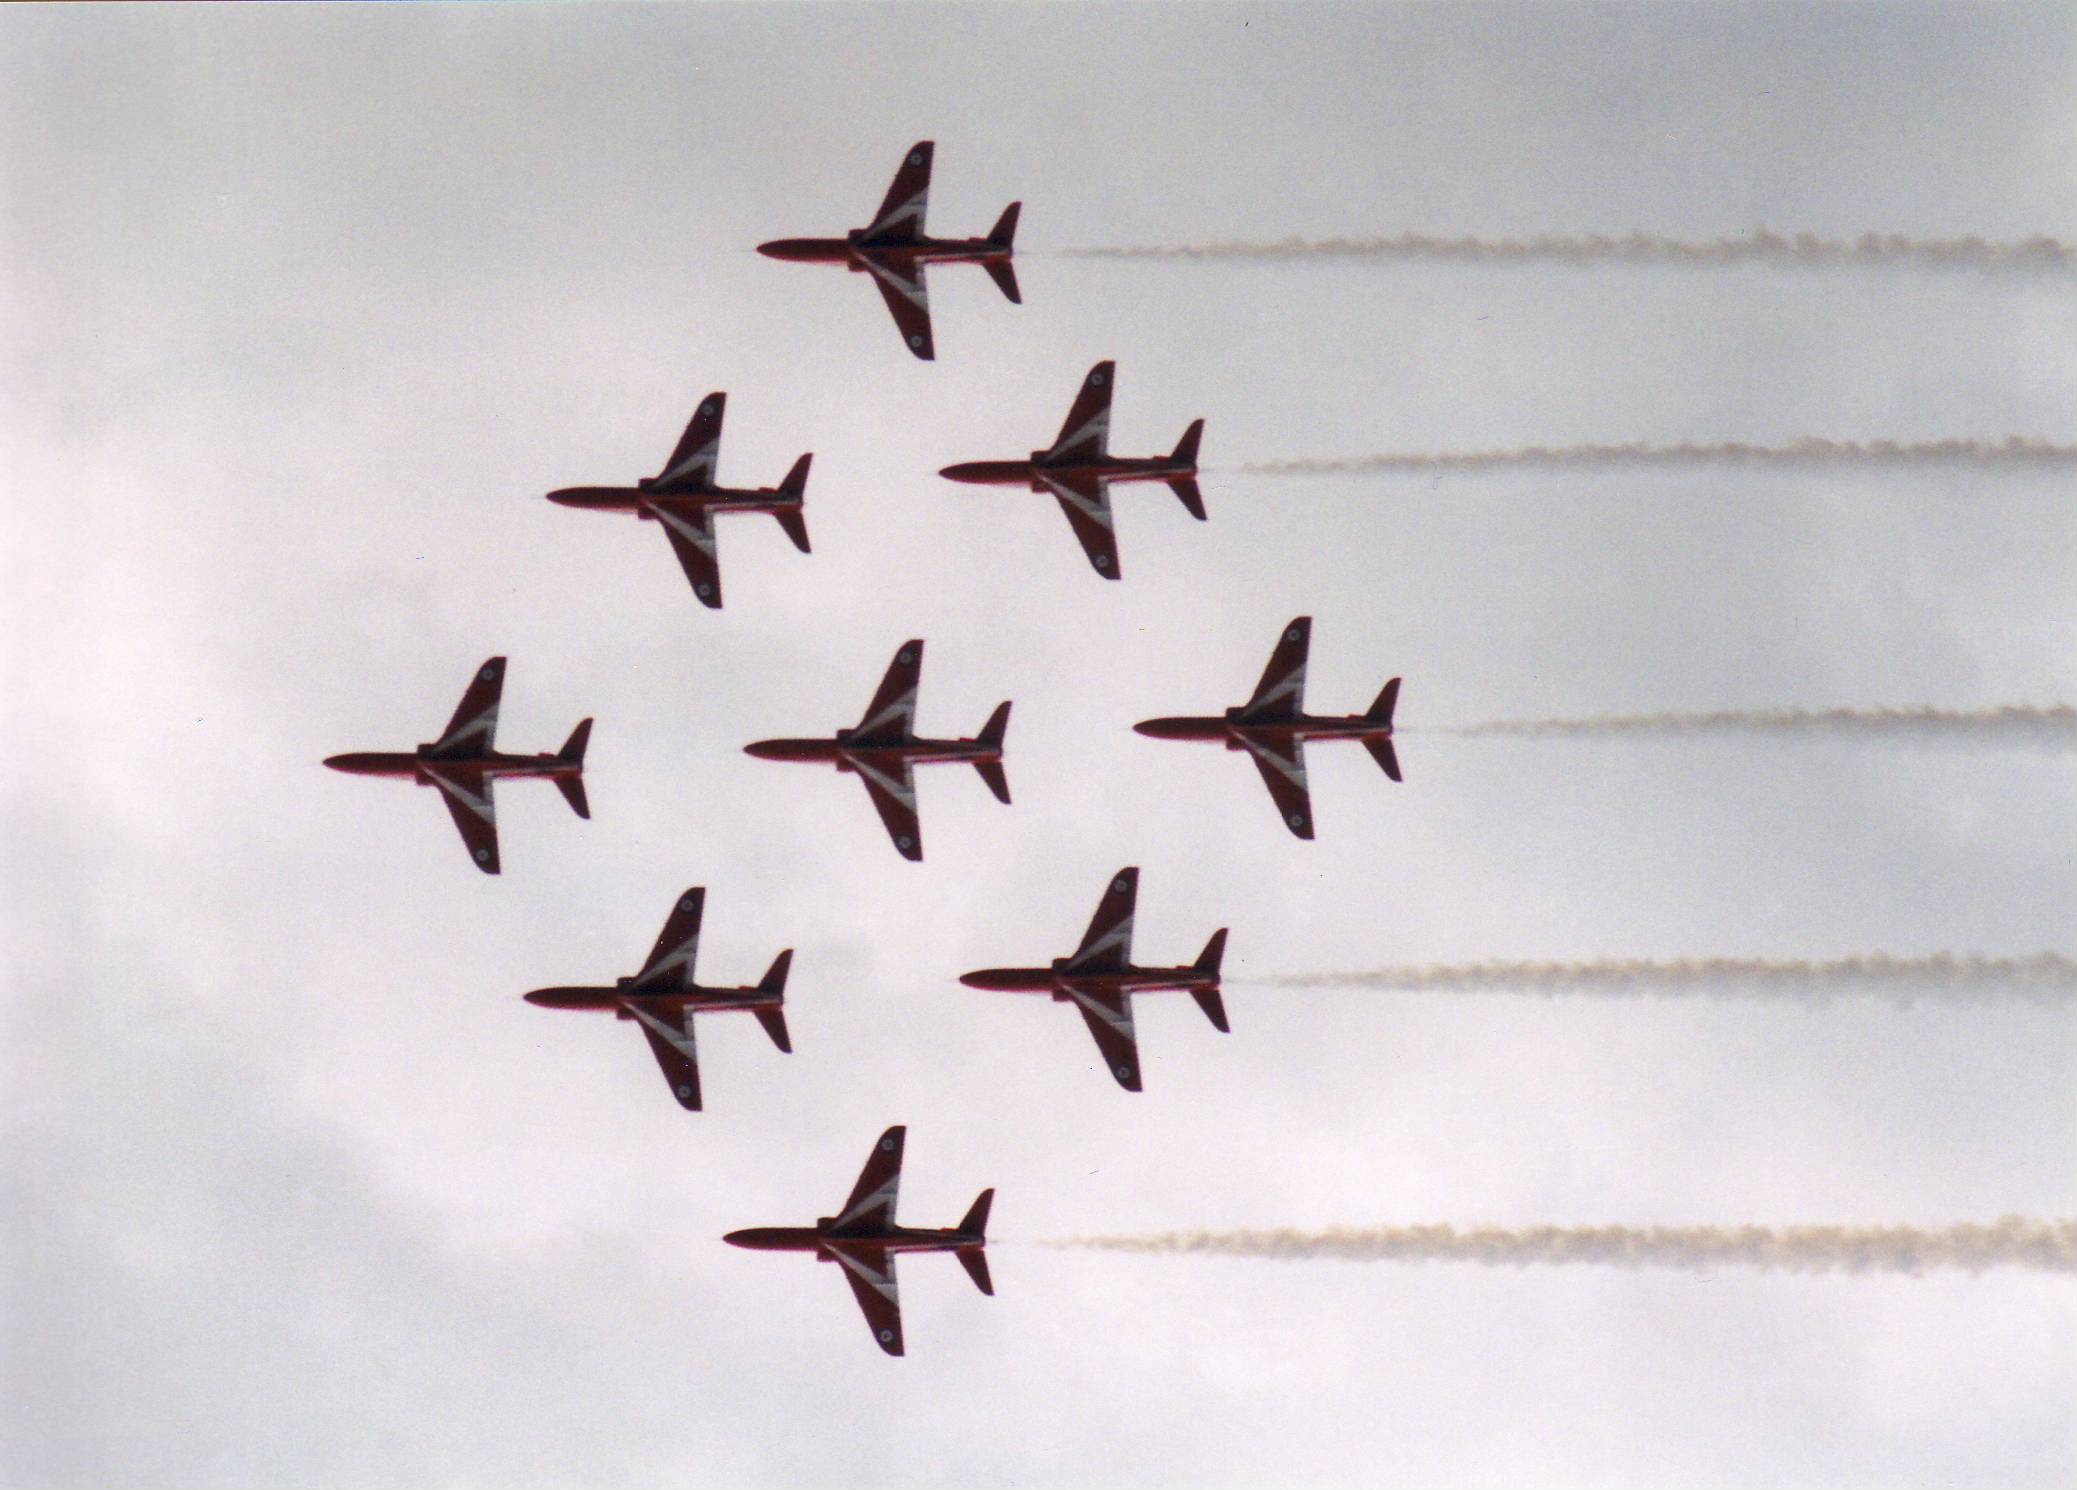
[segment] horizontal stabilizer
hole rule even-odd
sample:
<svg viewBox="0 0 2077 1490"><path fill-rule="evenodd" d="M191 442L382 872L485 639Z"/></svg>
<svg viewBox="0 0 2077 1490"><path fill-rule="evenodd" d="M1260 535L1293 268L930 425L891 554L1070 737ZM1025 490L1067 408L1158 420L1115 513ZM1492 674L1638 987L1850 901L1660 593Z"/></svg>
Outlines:
<svg viewBox="0 0 2077 1490"><path fill-rule="evenodd" d="M1365 747L1391 780L1399 783L1403 778L1393 741L1389 737L1364 740Z"/></svg>
<svg viewBox="0 0 2077 1490"><path fill-rule="evenodd" d="M593 722L592 718L585 718L579 722L557 754L557 759L564 763L573 763L581 766L584 759Z"/></svg>
<svg viewBox="0 0 2077 1490"><path fill-rule="evenodd" d="M1402 679L1395 676L1387 682L1365 715L1367 720L1388 725L1392 723Z"/></svg>
<svg viewBox="0 0 2077 1490"><path fill-rule="evenodd" d="M1219 989L1215 988L1192 988L1191 996L1201 1010L1216 1029L1223 1033L1231 1032Z"/></svg>
<svg viewBox="0 0 2077 1490"><path fill-rule="evenodd" d="M991 245L1007 249L1012 247L1021 209L1021 202L1013 202L1006 207L989 233L987 240Z"/></svg>
<svg viewBox="0 0 2077 1490"><path fill-rule="evenodd" d="M578 775L553 777L557 787L576 815L583 819L590 819L590 814L586 790L582 777Z"/></svg>
<svg viewBox="0 0 2077 1490"><path fill-rule="evenodd" d="M758 1021L779 1051L791 1054L790 1038L783 1009L778 1007L754 1009Z"/></svg>
<svg viewBox="0 0 2077 1490"><path fill-rule="evenodd" d="M978 743L991 748L998 752L995 758L975 761L976 769L998 800L1006 804L1010 803L1011 798L1000 754L1004 741L1011 705L1009 700L998 705L984 725L977 739Z"/></svg>
<svg viewBox="0 0 2077 1490"><path fill-rule="evenodd" d="M1220 928L1210 938L1193 965L1193 970L1217 975L1220 971L1227 938L1227 928Z"/></svg>
<svg viewBox="0 0 2077 1490"><path fill-rule="evenodd" d="M1013 262L1006 258L983 260L983 265L992 280L1011 303L1021 305L1021 296Z"/></svg>
<svg viewBox="0 0 2077 1490"><path fill-rule="evenodd" d="M758 992L783 995L789 971L793 952L790 948L781 951L757 986Z"/></svg>
<svg viewBox="0 0 2077 1490"><path fill-rule="evenodd" d="M982 1294L992 1296L994 1292L984 1251L978 1247L956 1249L955 1254L969 1276Z"/></svg>
<svg viewBox="0 0 2077 1490"><path fill-rule="evenodd" d="M984 1236L994 1193L993 1187L980 1193L960 1222L957 1230L963 1233L978 1236Z"/></svg>
<svg viewBox="0 0 2077 1490"><path fill-rule="evenodd" d="M1195 470L1198 460L1198 452L1205 421L1199 418L1189 425L1171 455L1171 461Z"/></svg>
<svg viewBox="0 0 2077 1490"><path fill-rule="evenodd" d="M1207 517L1201 492L1195 479L1190 477L1168 478L1168 484L1191 515L1199 521L1205 521Z"/></svg>

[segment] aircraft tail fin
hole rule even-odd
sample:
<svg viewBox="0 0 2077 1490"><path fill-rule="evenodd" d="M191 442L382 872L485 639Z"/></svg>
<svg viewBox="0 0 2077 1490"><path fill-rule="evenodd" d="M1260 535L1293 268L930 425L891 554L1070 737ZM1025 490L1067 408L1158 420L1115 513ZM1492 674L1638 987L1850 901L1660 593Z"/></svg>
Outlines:
<svg viewBox="0 0 2077 1490"><path fill-rule="evenodd" d="M956 1230L985 1238L986 1225L994 1194L993 1187L981 1191L959 1224Z"/></svg>
<svg viewBox="0 0 2077 1490"><path fill-rule="evenodd" d="M1021 304L1021 296L1013 264L1008 258L984 260L983 265L992 280L1012 304Z"/></svg>
<svg viewBox="0 0 2077 1490"><path fill-rule="evenodd" d="M997 753L994 757L976 760L974 764L979 774L999 801L1006 804L1010 803L1011 797L1000 752L1003 745L1011 704L1009 700L999 705L989 718L977 738L979 743L993 748Z"/></svg>
<svg viewBox="0 0 2077 1490"><path fill-rule="evenodd" d="M985 1253L980 1247L956 1248L955 1255L980 1292L991 1297L994 1292Z"/></svg>
<svg viewBox="0 0 2077 1490"><path fill-rule="evenodd" d="M556 785L576 815L588 820L590 816L588 800L581 773L593 720L586 718L579 722L557 755L558 762L577 767L576 773L554 777Z"/></svg>
<svg viewBox="0 0 2077 1490"><path fill-rule="evenodd" d="M1364 741L1365 747L1391 780L1399 783L1403 778L1393 741L1388 737L1374 737Z"/></svg>
<svg viewBox="0 0 2077 1490"><path fill-rule="evenodd" d="M1215 980L1211 986L1190 989L1192 998L1214 1027L1222 1033L1231 1032L1220 991ZM1216 981L1220 972L1227 936L1227 928L1221 928L1214 933L1192 966L1194 971L1211 974Z"/></svg>
<svg viewBox="0 0 2077 1490"><path fill-rule="evenodd" d="M778 496L789 504L776 508L772 514L798 550L804 553L810 552L810 543L805 523L804 508L805 486L813 456L811 452L799 458L777 489Z"/></svg>
<svg viewBox="0 0 2077 1490"><path fill-rule="evenodd" d="M1391 726L1402 679L1395 677L1387 682L1364 716L1367 720Z"/></svg>
<svg viewBox="0 0 2077 1490"><path fill-rule="evenodd" d="M782 1003L776 1002L753 1009L758 1021L777 1048L783 1053L791 1053L791 1044ZM793 952L790 948L781 951L757 986L759 992L773 995L782 1000Z"/></svg>
<svg viewBox="0 0 2077 1490"><path fill-rule="evenodd" d="M1194 518L1201 521L1207 519L1202 496L1195 478L1199 446L1205 420L1199 419L1192 421L1178 442L1170 458L1173 463L1187 467L1190 474L1168 478L1168 483L1181 502Z"/></svg>

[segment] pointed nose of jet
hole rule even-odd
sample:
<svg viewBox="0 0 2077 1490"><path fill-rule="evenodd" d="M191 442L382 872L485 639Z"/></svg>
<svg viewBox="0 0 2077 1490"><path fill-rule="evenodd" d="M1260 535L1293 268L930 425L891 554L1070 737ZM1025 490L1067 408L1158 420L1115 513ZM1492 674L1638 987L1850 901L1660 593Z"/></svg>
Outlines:
<svg viewBox="0 0 2077 1490"><path fill-rule="evenodd" d="M828 246L816 240L802 239L784 239L768 241L758 245L757 250L761 255L783 261L806 262L828 257Z"/></svg>
<svg viewBox="0 0 2077 1490"><path fill-rule="evenodd" d="M371 753L356 752L335 755L324 759L323 764L328 768L348 774L379 774L381 767L379 757Z"/></svg>
<svg viewBox="0 0 2077 1490"><path fill-rule="evenodd" d="M957 482L978 484L985 479L981 473L983 463L976 462L954 463L940 470L941 477Z"/></svg>
<svg viewBox="0 0 2077 1490"><path fill-rule="evenodd" d="M754 1242L750 1239L751 1233L746 1230L738 1230L725 1234L722 1240L728 1244L740 1247L754 1247Z"/></svg>
<svg viewBox="0 0 2077 1490"><path fill-rule="evenodd" d="M746 744L743 748L746 754L756 758L768 760L780 760L785 758L785 753L779 741L759 741Z"/></svg>

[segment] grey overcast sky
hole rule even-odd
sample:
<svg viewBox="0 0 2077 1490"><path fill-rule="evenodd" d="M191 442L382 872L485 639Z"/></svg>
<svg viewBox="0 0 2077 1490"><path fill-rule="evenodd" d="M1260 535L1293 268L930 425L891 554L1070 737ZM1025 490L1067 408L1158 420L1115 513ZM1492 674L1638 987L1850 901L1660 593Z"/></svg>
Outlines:
<svg viewBox="0 0 2077 1490"><path fill-rule="evenodd" d="M1386 233L2077 235L2077 9L2057 6L14 7L0 20L6 804L2 1480L13 1486L2067 1486L2077 1480L2077 1284L2050 1274L1800 1277L1108 1256L1032 1245L1062 1235L1224 1225L1953 1223L2077 1211L2077 1028L2067 1005L1540 998L1250 986L1247 979L1438 960L2077 952L2077 787L2066 751L1834 739L1441 739L1412 730L1484 719L1755 707L2050 704L2077 699L2077 510L2063 469L1503 471L1300 479L1231 474L1246 462L1582 442L2077 436L2077 278L2066 272L1085 260L1065 248ZM1137 951L1174 962L1228 924L1230 1036L1176 998L1143 1001L1144 1095L1118 1091L1065 1009L960 988L959 971L1067 952L1112 870L1143 866ZM903 1268L908 1358L879 1355L832 1268L724 1248L722 1231L826 1214L889 1122L911 1127L903 1219L945 1225L994 1183L994 1300L937 1257ZM709 886L702 973L745 981L791 944L793 1056L731 1018L701 1028L708 1112L680 1113L629 1027L527 1007L522 990L633 971L680 888ZM1347 746L1313 752L1316 844L1286 836L1240 758L1133 736L1132 720L1237 703L1296 613L1316 617L1309 702L1351 712L1403 673L1404 786ZM937 468L1041 444L1098 358L1119 360L1114 447L1152 453L1204 416L1208 526L1155 487L1117 494L1124 583L1097 581L1048 500L940 482ZM921 773L928 862L899 861L854 782L744 757L744 741L850 723L905 637L927 637L921 727L968 734L1009 697L1009 809L966 770ZM862 279L758 258L757 241L862 224L911 140L938 140L931 227L976 234L1021 197L1020 308L969 269L933 275L939 360L911 361ZM428 739L489 654L510 656L500 744L546 750L593 714L590 823L536 782L500 792L505 874L474 874L432 793L324 772L322 756ZM655 530L547 505L541 492L652 472L709 389L731 393L722 478L768 484L813 449L807 557L762 518L721 524L727 611L700 610Z"/></svg>

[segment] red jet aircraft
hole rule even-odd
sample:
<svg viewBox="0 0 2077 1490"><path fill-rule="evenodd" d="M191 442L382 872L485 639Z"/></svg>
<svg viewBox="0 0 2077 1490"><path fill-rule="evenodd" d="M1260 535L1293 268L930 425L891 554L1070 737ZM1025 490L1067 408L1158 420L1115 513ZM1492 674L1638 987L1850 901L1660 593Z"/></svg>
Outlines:
<svg viewBox="0 0 2077 1490"><path fill-rule="evenodd" d="M904 1355L895 1262L898 1252L952 1251L983 1295L994 1294L984 1252L985 1228L994 1190L983 1190L955 1229L923 1229L898 1226L895 1213L905 1135L904 1126L893 1126L880 1137L842 1211L809 1227L750 1228L729 1233L723 1239L734 1246L755 1250L811 1252L819 1261L840 1263L879 1348L893 1356Z"/></svg>
<svg viewBox="0 0 2077 1490"><path fill-rule="evenodd" d="M678 899L641 971L607 986L579 986L540 988L523 995L527 1002L546 1008L600 1011L639 1023L679 1104L688 1111L701 1111L701 1094L694 1035L695 1015L726 1011L750 1011L782 1054L792 1052L782 1003L793 949L781 950L763 978L754 987L705 987L693 979L705 890L695 886Z"/></svg>
<svg viewBox="0 0 2077 1490"><path fill-rule="evenodd" d="M1134 994L1162 991L1187 991L1218 1032L1230 1032L1220 992L1220 970L1227 933L1223 927L1212 935L1196 962L1186 967L1136 967L1129 960L1139 869L1127 867L1113 877L1077 951L1042 968L995 968L966 973L959 980L967 986L992 991L1048 994L1055 1001L1076 1004L1114 1078L1129 1092L1143 1090L1130 1000Z"/></svg>
<svg viewBox="0 0 2077 1490"><path fill-rule="evenodd" d="M714 391L701 402L660 475L642 479L633 487L572 487L547 493L550 502L584 510L630 513L641 519L659 521L699 600L711 609L723 606L713 515L725 512L756 512L772 514L801 553L810 549L804 516L804 489L813 454L802 454L777 488L730 489L716 486L714 478L727 394Z"/></svg>
<svg viewBox="0 0 2077 1490"><path fill-rule="evenodd" d="M1022 303L1012 263L1013 239L1022 203L1011 202L985 239L935 239L925 236L924 224L934 146L929 140L917 142L905 157L874 220L866 228L850 230L842 239L783 238L758 245L761 254L784 261L843 264L849 271L870 273L910 351L921 360L933 360L934 348L924 268L929 262L979 262L1011 303Z"/></svg>
<svg viewBox="0 0 2077 1490"><path fill-rule="evenodd" d="M592 719L581 720L556 754L514 755L497 753L493 744L507 659L493 656L480 667L443 734L435 742L419 744L413 752L358 752L327 757L324 765L349 774L407 778L422 786L437 786L472 858L483 873L498 874L500 866L492 787L498 777L547 777L554 782L579 818L590 818L582 771Z"/></svg>
<svg viewBox="0 0 2077 1490"><path fill-rule="evenodd" d="M995 796L1006 805L1011 799L1003 765L1003 743L1011 703L999 703L976 738L945 740L918 738L913 732L923 646L922 640L909 640L899 648L859 725L837 731L833 738L764 740L745 746L746 753L762 759L826 764L859 776L898 851L907 859L919 862L923 856L912 766L933 763L965 763L973 765Z"/></svg>
<svg viewBox="0 0 2077 1490"><path fill-rule="evenodd" d="M1228 750L1249 751L1285 824L1298 838L1311 840L1314 833L1303 751L1307 739L1359 739L1392 781L1403 780L1392 738L1394 711L1402 680L1390 678L1365 715L1322 717L1305 715L1302 701L1312 618L1301 615L1285 628L1251 700L1216 717L1172 717L1149 720L1134 725L1136 732L1158 739L1222 742Z"/></svg>
<svg viewBox="0 0 2077 1490"><path fill-rule="evenodd" d="M1054 494L1096 572L1108 580L1121 577L1108 489L1112 483L1159 480L1167 483L1195 519L1207 518L1196 479L1198 451L1204 420L1193 420L1169 457L1134 458L1109 455L1107 445L1115 362L1104 360L1091 369L1052 448L1032 452L1028 460L966 462L943 468L941 476L964 483L1018 486Z"/></svg>

